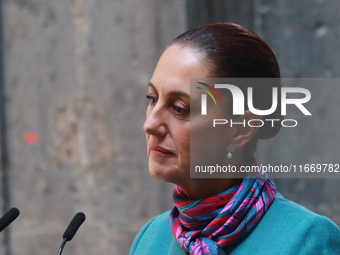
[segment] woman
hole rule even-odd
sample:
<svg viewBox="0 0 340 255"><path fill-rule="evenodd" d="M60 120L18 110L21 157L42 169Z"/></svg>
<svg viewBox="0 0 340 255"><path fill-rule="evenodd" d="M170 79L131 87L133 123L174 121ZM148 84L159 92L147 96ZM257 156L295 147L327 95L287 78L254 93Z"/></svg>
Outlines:
<svg viewBox="0 0 340 255"><path fill-rule="evenodd" d="M252 32L238 25L227 23L218 23L204 26L190 30L176 38L165 50L159 61L149 84L149 93L147 97L150 101L144 126L146 134L150 174L155 178L176 184L174 195L175 206L172 210L154 218L140 231L133 244L130 254L262 254L340 254L340 229L327 218L319 216L296 204L283 198L276 190L273 180L261 173L253 178L194 179L190 178L190 131L204 131L209 123L200 115L192 112L190 108L190 97L198 97L190 92L190 78L259 77L280 78L279 66L273 53L264 41ZM258 139L265 139L273 136L279 131L280 126L263 126L259 128L253 128L236 125L225 130L223 136L210 133L207 140L203 137L201 141L191 141L211 154L219 165L232 165L237 167L256 164L253 154ZM272 98L262 94L257 95L257 109L269 109L266 105ZM237 117L238 121L261 118L246 109L245 114ZM281 119L279 109L270 115L262 118ZM231 100L223 110L233 118L230 113ZM272 86L281 87L280 83Z"/></svg>

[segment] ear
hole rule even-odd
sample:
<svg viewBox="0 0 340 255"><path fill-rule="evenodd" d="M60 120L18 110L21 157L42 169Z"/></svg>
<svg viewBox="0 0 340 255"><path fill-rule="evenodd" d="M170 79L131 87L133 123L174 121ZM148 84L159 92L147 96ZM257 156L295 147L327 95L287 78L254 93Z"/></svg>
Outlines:
<svg viewBox="0 0 340 255"><path fill-rule="evenodd" d="M248 110L246 111L245 111L244 115L240 116L234 120L233 119L234 124L235 122L239 123L233 126L235 127L232 137L231 136L232 141L231 141L234 146L235 149L240 148L241 148L253 138L256 133L263 122L261 122L263 118L263 116L256 115L251 112ZM251 120L255 120L250 122L250 127L247 122Z"/></svg>

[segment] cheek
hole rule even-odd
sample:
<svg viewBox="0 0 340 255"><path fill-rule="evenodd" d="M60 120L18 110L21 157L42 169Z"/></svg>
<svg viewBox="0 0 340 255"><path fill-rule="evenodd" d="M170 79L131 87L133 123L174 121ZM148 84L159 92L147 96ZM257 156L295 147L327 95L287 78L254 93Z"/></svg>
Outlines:
<svg viewBox="0 0 340 255"><path fill-rule="evenodd" d="M180 125L182 126L176 130L176 137L174 137L174 139L176 142L176 146L178 149L180 156L181 161L190 161L190 124L189 122L184 125Z"/></svg>
<svg viewBox="0 0 340 255"><path fill-rule="evenodd" d="M173 123L176 125L173 125L173 133L175 137L176 135L176 140L177 140L182 144L190 143L190 123L189 121L185 123L181 123L181 125L176 124L178 123Z"/></svg>
<svg viewBox="0 0 340 255"><path fill-rule="evenodd" d="M213 128L212 126L213 120L209 118L197 117L192 121L191 130L191 145L190 149L191 155L191 162L193 166L200 165L212 165L217 163L215 162L219 162L225 153L225 146L228 142L229 138L229 133L226 129L225 125L220 125Z"/></svg>

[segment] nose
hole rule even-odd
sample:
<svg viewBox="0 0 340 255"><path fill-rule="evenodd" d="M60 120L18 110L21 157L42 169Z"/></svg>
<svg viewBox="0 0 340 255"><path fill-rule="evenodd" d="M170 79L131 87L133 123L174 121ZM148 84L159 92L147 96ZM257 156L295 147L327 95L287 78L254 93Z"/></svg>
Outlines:
<svg viewBox="0 0 340 255"><path fill-rule="evenodd" d="M146 116L146 120L144 124L143 128L146 134L151 135L157 136L161 137L166 135L167 131L166 117L165 114L166 114L160 105L157 105L152 108L148 108Z"/></svg>

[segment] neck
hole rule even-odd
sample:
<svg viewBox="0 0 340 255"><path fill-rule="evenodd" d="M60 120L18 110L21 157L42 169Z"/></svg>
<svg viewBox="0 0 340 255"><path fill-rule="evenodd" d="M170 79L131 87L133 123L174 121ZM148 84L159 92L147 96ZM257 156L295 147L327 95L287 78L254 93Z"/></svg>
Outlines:
<svg viewBox="0 0 340 255"><path fill-rule="evenodd" d="M196 180L189 183L179 183L177 184L183 191L187 196L190 199L194 200L209 197L222 192L233 186L241 184L241 183L243 179L231 179L227 178L229 179L194 179Z"/></svg>

